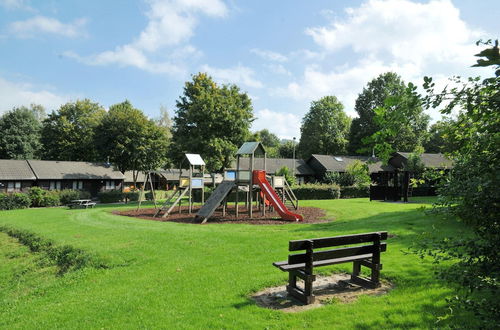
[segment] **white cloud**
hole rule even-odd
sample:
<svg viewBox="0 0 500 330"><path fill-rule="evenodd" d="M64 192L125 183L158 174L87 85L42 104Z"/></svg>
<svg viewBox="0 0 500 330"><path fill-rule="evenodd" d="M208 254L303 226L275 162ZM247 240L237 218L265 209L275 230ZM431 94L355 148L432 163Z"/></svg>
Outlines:
<svg viewBox="0 0 500 330"><path fill-rule="evenodd" d="M0 0L0 6L10 10L20 10L35 11L32 7L28 5L26 0Z"/></svg>
<svg viewBox="0 0 500 330"><path fill-rule="evenodd" d="M32 84L11 82L0 77L0 112L10 110L14 107L24 106L28 106L33 103L43 105L48 110L52 110L57 108L62 104L68 102L71 98L66 95L60 95L43 88L38 88Z"/></svg>
<svg viewBox="0 0 500 330"><path fill-rule="evenodd" d="M147 25L137 38L128 44L117 46L114 50L110 50L91 56L83 57L68 51L66 55L90 65L103 65L116 64L124 66L131 66L154 73L166 73L174 75L185 74L185 70L178 65L172 62L172 60L180 61L201 56L201 52L191 45L180 47L193 36L199 20L199 15L205 15L211 17L225 17L229 11L222 0L149 0L150 9L146 14L149 20ZM161 51L171 60L161 62L153 62L150 55Z"/></svg>
<svg viewBox="0 0 500 330"><path fill-rule="evenodd" d="M257 119L253 122L252 129L254 131L265 129L268 129L282 139L291 139L294 137L300 138L300 133L301 119L296 115L289 113L274 112L268 109L263 109L256 112Z"/></svg>
<svg viewBox="0 0 500 330"><path fill-rule="evenodd" d="M285 62L289 59L286 56L279 53L267 50L263 50L256 48L252 49L251 48L251 52L264 59L270 61L281 62Z"/></svg>
<svg viewBox="0 0 500 330"><path fill-rule="evenodd" d="M406 0L371 0L356 8L348 8L346 12L348 16L346 20L334 20L327 26L310 28L306 30L306 34L310 35L316 43L326 50L333 52L346 47L352 48L355 52L369 54L390 55L394 60L417 63L428 60L443 62L456 62L462 64L469 64L474 53L474 42L482 35L481 31L471 29L460 17L460 11L448 0L436 0L425 3L419 3Z"/></svg>
<svg viewBox="0 0 500 330"><path fill-rule="evenodd" d="M12 22L9 26L8 30L13 34L19 37L32 37L38 34L53 34L73 38L85 35L84 28L87 21L83 18L78 19L70 23L63 23L58 20L57 19L43 16L35 16L35 17L22 21Z"/></svg>
<svg viewBox="0 0 500 330"><path fill-rule="evenodd" d="M292 98L296 100L315 100L327 95L336 95L345 106L346 113L351 116L357 115L354 111L355 99L370 80L385 72L391 71L397 73L406 81L421 85L423 75L435 76L439 79L457 74L475 75L478 71L473 71L467 68L475 62L473 54L479 52L473 43L483 32L471 28L460 18L459 11L449 0L437 0L426 3L418 3L405 0L369 0L357 8L347 8L347 19L332 19L328 26L310 28L305 31L321 47L322 52L318 53L312 52L312 60L318 54L316 64L306 66L301 79L291 82L287 86L271 90L272 94ZM320 63L331 63L339 50L353 51L351 58L342 66L325 69ZM431 111L431 115L435 120L439 118L437 111Z"/></svg>
<svg viewBox="0 0 500 330"><path fill-rule="evenodd" d="M344 105L346 113L351 116L355 116L354 107L355 100L366 84L372 79L385 72L391 71L400 74L404 80L409 81L413 80L419 72L418 68L412 64L399 65L395 64L384 64L383 61L372 59L365 59L351 67L342 66L330 71L321 70L319 66L312 65L305 67L303 78L298 82L289 83L285 88L278 88L271 91L274 95L290 97L296 100L305 100L312 101L328 95L336 95Z"/></svg>
<svg viewBox="0 0 500 330"><path fill-rule="evenodd" d="M214 77L214 79L222 82L223 83L230 83L240 85L238 84L244 85L248 87L261 88L265 85L254 77L254 71L247 67L240 65L230 68L218 68L212 67L208 65L204 65L201 67L201 71L206 72L210 75Z"/></svg>
<svg viewBox="0 0 500 330"><path fill-rule="evenodd" d="M269 64L265 64L264 67L273 73L277 74L288 75L286 76L291 76L291 72L285 68L282 64L270 63Z"/></svg>

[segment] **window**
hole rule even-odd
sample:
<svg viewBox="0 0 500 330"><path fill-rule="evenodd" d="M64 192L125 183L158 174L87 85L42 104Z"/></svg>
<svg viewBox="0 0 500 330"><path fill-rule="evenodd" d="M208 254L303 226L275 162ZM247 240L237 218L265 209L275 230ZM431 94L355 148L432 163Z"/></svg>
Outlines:
<svg viewBox="0 0 500 330"><path fill-rule="evenodd" d="M9 181L7 184L7 192L12 192L21 191L21 182L19 181Z"/></svg>
<svg viewBox="0 0 500 330"><path fill-rule="evenodd" d="M73 181L72 184L72 189L75 190L82 190L83 188L83 181Z"/></svg>
<svg viewBox="0 0 500 330"><path fill-rule="evenodd" d="M49 190L61 190L61 182L59 181L50 181L49 188Z"/></svg>
<svg viewBox="0 0 500 330"><path fill-rule="evenodd" d="M105 184L105 189L108 190L114 190L115 188L115 181L111 180L107 180Z"/></svg>

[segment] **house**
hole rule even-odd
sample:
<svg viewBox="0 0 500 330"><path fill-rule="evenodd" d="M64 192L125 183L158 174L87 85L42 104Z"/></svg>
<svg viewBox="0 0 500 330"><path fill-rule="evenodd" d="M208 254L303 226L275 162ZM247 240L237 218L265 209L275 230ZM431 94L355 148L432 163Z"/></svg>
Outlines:
<svg viewBox="0 0 500 330"><path fill-rule="evenodd" d="M283 158L284 159L276 158L266 158L266 172L270 174L274 174L278 171L283 167L288 167L293 174L294 171L298 183L300 184L311 181L315 176L315 172L305 161L301 159ZM242 157L240 160L240 169L250 169L250 158ZM254 160L256 169L264 169L264 158L255 158ZM236 168L236 160L232 164L232 168Z"/></svg>
<svg viewBox="0 0 500 330"><path fill-rule="evenodd" d="M56 190L71 189L88 191L92 196L96 196L98 192L109 190L121 190L123 185L124 175L110 167L100 163L65 161L25 160L0 160L0 192L8 192L25 191L33 186L38 186L47 190Z"/></svg>
<svg viewBox="0 0 500 330"><path fill-rule="evenodd" d="M0 193L24 192L34 185L36 181L36 177L31 168L26 160L10 160L0 159Z"/></svg>
<svg viewBox="0 0 500 330"><path fill-rule="evenodd" d="M391 164L385 165L382 161L375 157L363 156L342 156L324 155L312 154L306 162L306 164L313 170L316 179L321 180L327 172L336 172L343 173L347 171L348 166L356 161L360 161L368 164L369 173L373 178L384 172L394 172L394 168Z"/></svg>
<svg viewBox="0 0 500 330"><path fill-rule="evenodd" d="M50 190L72 189L89 191L92 196L96 196L98 192L110 190L121 190L125 176L120 172L112 168L101 163L80 162L72 161L57 161L35 160L28 160L37 180L36 184L43 189Z"/></svg>
<svg viewBox="0 0 500 330"><path fill-rule="evenodd" d="M421 153L420 158L426 169L427 168L445 169L450 170L453 166L453 161L447 158L443 154L437 153L439 154L431 153ZM407 152L395 152L389 160L389 164L390 164L394 167L399 169L403 169L407 161L411 154Z"/></svg>

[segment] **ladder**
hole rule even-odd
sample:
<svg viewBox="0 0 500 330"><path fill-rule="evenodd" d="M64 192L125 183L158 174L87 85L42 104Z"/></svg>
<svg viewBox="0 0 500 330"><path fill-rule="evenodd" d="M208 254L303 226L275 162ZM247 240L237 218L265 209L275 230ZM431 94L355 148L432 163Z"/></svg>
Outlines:
<svg viewBox="0 0 500 330"><path fill-rule="evenodd" d="M164 218L168 216L173 209L180 201L188 191L190 189L187 187L185 188L176 190L173 194L170 195L162 206L157 211L153 217L157 217L162 213L160 212L164 212L165 213L161 216Z"/></svg>
<svg viewBox="0 0 500 330"><path fill-rule="evenodd" d="M298 200L292 190L288 183L284 178L284 187L281 189L276 189L276 191L278 195L285 205L286 205L290 208L292 207L296 210L297 210L299 206L298 204Z"/></svg>

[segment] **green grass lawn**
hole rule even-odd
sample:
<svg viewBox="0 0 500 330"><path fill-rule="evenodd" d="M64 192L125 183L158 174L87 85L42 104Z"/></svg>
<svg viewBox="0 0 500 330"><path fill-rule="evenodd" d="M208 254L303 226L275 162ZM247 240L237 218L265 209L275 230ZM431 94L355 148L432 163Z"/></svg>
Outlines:
<svg viewBox="0 0 500 330"><path fill-rule="evenodd" d="M88 267L58 275L58 269L41 253L33 253L6 234L0 232L0 328L300 328L361 328L425 328L450 326L448 319L436 324L437 317L446 313L445 298L453 293L446 283L437 281L434 272L437 266L405 251L425 236L462 235L464 229L457 223L439 219L422 211L422 207L430 206L428 199L420 199L420 203L394 203L370 202L366 199L344 200L304 201L300 205L321 207L329 216L335 218L333 222L307 225L297 224L266 226L223 224L197 225L148 221L112 215L111 210L128 206L113 205L86 210L70 210L63 208L32 209L0 212L0 226L28 230L59 245L70 245L97 256L110 267L104 269ZM370 231L388 231L396 236L389 239L387 252L382 254L383 269L382 278L393 283L396 287L384 296L364 296L350 304L333 304L298 313L288 313L260 308L248 297L252 293L267 287L286 283L287 275L272 266L272 262L286 259L289 240L357 233ZM351 271L351 263L317 269L324 273ZM467 316L453 320L461 327L469 325Z"/></svg>

